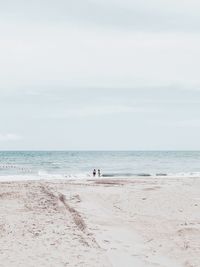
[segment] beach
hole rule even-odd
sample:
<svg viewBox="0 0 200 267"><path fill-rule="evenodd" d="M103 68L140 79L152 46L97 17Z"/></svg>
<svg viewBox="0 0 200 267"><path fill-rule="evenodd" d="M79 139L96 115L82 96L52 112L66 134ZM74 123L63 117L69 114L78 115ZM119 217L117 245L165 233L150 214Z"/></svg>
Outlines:
<svg viewBox="0 0 200 267"><path fill-rule="evenodd" d="M6 181L0 183L0 266L27 266L54 266L115 267L130 267L134 266L141 267L200 267L200 261L200 178L166 177L146 177L127 179L121 178L109 178L58 180L18 181Z"/></svg>

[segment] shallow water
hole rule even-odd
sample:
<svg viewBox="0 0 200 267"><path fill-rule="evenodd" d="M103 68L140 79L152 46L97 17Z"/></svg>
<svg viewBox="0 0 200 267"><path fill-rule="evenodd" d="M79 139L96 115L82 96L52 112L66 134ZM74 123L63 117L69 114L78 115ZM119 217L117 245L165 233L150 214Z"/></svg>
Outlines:
<svg viewBox="0 0 200 267"><path fill-rule="evenodd" d="M2 151L0 154L0 175L3 176L18 175L22 176L43 177L47 176L48 177L87 177L91 176L92 171L94 168L101 169L102 175L111 177L128 176L126 177L137 176L162 175L193 176L200 176L200 151L105 151L36 151Z"/></svg>

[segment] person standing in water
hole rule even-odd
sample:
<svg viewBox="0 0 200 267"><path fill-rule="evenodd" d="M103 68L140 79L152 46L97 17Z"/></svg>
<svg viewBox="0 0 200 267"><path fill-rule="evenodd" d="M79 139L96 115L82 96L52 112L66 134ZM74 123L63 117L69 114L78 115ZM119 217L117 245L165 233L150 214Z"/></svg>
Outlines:
<svg viewBox="0 0 200 267"><path fill-rule="evenodd" d="M101 175L100 169L98 169L98 177L102 176Z"/></svg>
<svg viewBox="0 0 200 267"><path fill-rule="evenodd" d="M97 176L96 175L96 169L94 169L93 172L93 177Z"/></svg>

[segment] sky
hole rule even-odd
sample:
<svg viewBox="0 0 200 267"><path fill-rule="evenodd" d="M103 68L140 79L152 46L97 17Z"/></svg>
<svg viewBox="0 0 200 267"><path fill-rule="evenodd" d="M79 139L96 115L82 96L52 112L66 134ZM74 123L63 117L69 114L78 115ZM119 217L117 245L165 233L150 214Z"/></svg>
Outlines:
<svg viewBox="0 0 200 267"><path fill-rule="evenodd" d="M199 73L200 65L200 2L195 0L186 1L182 0L145 0L75 0L71 1L63 0L17 0L8 0L0 2L0 150L200 150L200 77Z"/></svg>

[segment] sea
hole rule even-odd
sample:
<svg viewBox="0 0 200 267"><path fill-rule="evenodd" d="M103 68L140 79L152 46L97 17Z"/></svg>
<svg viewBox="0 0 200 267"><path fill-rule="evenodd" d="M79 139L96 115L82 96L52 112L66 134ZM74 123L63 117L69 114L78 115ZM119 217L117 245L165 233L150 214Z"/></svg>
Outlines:
<svg viewBox="0 0 200 267"><path fill-rule="evenodd" d="M0 180L8 180L47 179L72 179L77 178L79 179L92 177L93 169L100 169L102 177L136 177L167 176L200 177L200 151L0 151Z"/></svg>

